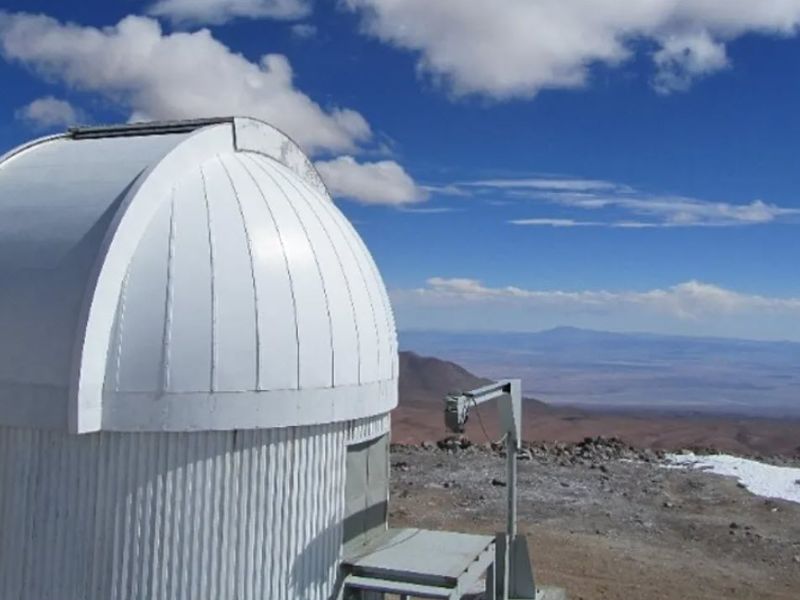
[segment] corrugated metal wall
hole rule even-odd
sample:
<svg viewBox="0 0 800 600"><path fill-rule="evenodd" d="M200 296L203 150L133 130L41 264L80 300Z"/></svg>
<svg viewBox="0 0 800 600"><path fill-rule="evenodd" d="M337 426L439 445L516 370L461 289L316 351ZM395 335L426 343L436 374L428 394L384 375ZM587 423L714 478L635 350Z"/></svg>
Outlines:
<svg viewBox="0 0 800 600"><path fill-rule="evenodd" d="M184 433L101 433L78 436L26 429L0 428L0 597L4 600L234 600L327 599L331 593L341 548L346 444L388 432L388 415L361 421L322 426L260 430Z"/></svg>

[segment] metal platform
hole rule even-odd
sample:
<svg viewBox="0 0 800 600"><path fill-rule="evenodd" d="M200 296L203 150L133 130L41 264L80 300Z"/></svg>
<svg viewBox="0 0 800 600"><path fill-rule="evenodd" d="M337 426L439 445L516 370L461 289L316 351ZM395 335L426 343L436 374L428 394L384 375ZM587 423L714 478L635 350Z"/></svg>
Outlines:
<svg viewBox="0 0 800 600"><path fill-rule="evenodd" d="M402 597L427 598L458 600L472 589L486 572L486 599L495 600L494 585L495 538L491 536L415 529L389 529L379 537L343 559L344 580L343 592L353 591L398 594Z"/></svg>

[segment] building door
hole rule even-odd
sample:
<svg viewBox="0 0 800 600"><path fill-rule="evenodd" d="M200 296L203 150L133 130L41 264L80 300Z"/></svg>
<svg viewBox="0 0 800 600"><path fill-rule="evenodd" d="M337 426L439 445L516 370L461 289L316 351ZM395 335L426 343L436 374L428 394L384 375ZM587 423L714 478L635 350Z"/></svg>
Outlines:
<svg viewBox="0 0 800 600"><path fill-rule="evenodd" d="M389 439L387 434L378 438L349 446L347 450L346 471L346 493L344 531L344 542L348 549L366 543L378 533L385 530L388 515L389 477Z"/></svg>

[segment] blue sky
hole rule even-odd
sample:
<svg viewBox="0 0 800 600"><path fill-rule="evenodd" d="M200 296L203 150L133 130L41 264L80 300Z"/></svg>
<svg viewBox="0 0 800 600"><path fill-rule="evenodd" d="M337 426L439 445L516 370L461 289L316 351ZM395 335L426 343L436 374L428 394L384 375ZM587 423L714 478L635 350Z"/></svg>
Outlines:
<svg viewBox="0 0 800 600"><path fill-rule="evenodd" d="M75 122L101 122L247 113L267 119L291 134L313 155L340 208L355 222L384 274L402 328L533 330L563 324L599 328L800 340L800 168L800 77L800 1L745 2L709 0L688 5L677 0L618 2L502 0L490 16L478 0L397 1L389 0L163 0L157 3L130 1L116 3L6 2L0 17L0 151Z"/></svg>

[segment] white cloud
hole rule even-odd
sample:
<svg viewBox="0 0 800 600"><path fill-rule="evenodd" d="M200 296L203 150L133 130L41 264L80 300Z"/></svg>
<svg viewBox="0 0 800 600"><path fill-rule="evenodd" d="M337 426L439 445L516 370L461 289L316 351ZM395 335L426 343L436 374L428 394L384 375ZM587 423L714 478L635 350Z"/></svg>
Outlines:
<svg viewBox="0 0 800 600"><path fill-rule="evenodd" d="M361 14L363 30L378 39L418 54L418 69L448 87L454 94L479 94L498 99L532 96L544 88L575 88L587 83L591 66L601 64L614 67L655 45L656 49L652 56L656 70L653 86L662 93L686 88L693 79L728 66L724 44L747 33L794 36L800 23L800 0L495 0L489 3L481 0L342 0L344 5Z"/></svg>
<svg viewBox="0 0 800 600"><path fill-rule="evenodd" d="M450 207L416 207L402 206L397 208L401 212L405 212L415 214L445 214L462 211L461 209Z"/></svg>
<svg viewBox="0 0 800 600"><path fill-rule="evenodd" d="M606 223L607 225L630 226L632 222L641 227L680 227L699 226L712 227L754 225L770 223L787 216L800 214L800 209L787 208L757 200L744 204L734 204L726 202L713 202L683 197L666 197L584 196L575 197L561 194L547 196L552 201L564 205L588 209L614 207L626 210L635 215L651 217L656 220L651 222L629 221Z"/></svg>
<svg viewBox="0 0 800 600"><path fill-rule="evenodd" d="M370 126L359 113L345 108L323 108L294 86L292 69L286 56L268 53L255 63L234 52L213 37L208 30L165 34L154 19L128 16L112 27L98 28L61 23L47 16L0 13L0 53L8 60L22 63L49 80L60 81L75 89L98 94L130 111L132 119L174 119L226 115L248 115L261 118L283 129L309 151L351 151L371 137Z"/></svg>
<svg viewBox="0 0 800 600"><path fill-rule="evenodd" d="M536 216L528 218L516 218L509 222L518 225L547 226L585 226L627 228L686 227L713 227L755 225L780 221L800 214L800 209L784 207L758 200L745 204L709 201L681 196L645 194L627 185L601 180L562 178L486 179L458 184L473 189L495 190L509 197L535 199L567 207L597 212L601 209L615 209L633 217L613 215L606 219L581 220L572 217L556 218Z"/></svg>
<svg viewBox="0 0 800 600"><path fill-rule="evenodd" d="M645 290L567 290L540 288L534 289L513 286L493 287L471 278L449 278L435 277L428 280L425 286L414 289L394 289L391 294L399 326L403 329L514 331L535 331L561 325L616 331L647 331L655 333L749 338L754 339L793 339L800 342L800 297L775 297L739 292L716 285L693 280L674 285Z"/></svg>
<svg viewBox="0 0 800 600"><path fill-rule="evenodd" d="M238 18L248 18L253 19L266 18L288 20L302 18L308 15L311 9L310 0L159 0L148 8L148 13L155 16L167 18L173 22L181 24L222 24Z"/></svg>
<svg viewBox="0 0 800 600"><path fill-rule="evenodd" d="M48 129L72 126L84 119L83 113L68 102L51 96L45 96L35 100L16 111L15 116L20 119L39 129Z"/></svg>
<svg viewBox="0 0 800 600"><path fill-rule="evenodd" d="M590 221L580 221L572 219L560 218L527 218L525 219L515 219L508 222L512 224L528 226L540 226L560 228L581 227L590 227L607 226L603 223Z"/></svg>
<svg viewBox="0 0 800 600"><path fill-rule="evenodd" d="M620 185L608 181L565 178L537 178L503 179L490 179L466 182L462 185L468 186L505 189L526 189L579 192L611 190L620 188Z"/></svg>
<svg viewBox="0 0 800 600"><path fill-rule="evenodd" d="M317 35L318 31L317 27L314 25L306 23L299 23L291 26L291 31L294 36L299 39L309 39L314 37Z"/></svg>
<svg viewBox="0 0 800 600"><path fill-rule="evenodd" d="M694 33L671 36L664 40L660 49L654 54L653 59L658 70L653 82L654 87L658 92L666 94L677 91L684 91L689 88L692 82L699 77L721 70L729 66L724 43L714 40L707 31L699 31Z"/></svg>
<svg viewBox="0 0 800 600"><path fill-rule="evenodd" d="M433 194L447 196L456 196L463 197L472 196L471 192L463 188L456 184L447 184L443 185L425 185L421 186L425 191Z"/></svg>
<svg viewBox="0 0 800 600"><path fill-rule="evenodd" d="M720 314L731 315L755 311L785 313L800 317L800 298L779 298L739 293L715 285L693 280L665 288L658 288L646 291L614 291L598 290L574 291L525 289L512 286L494 288L486 286L476 279L434 277L427 280L427 286L423 288L395 291L394 295L402 302L411 301L432 306L457 306L461 304L506 304L528 309L549 308L575 312L590 311L595 313L630 310L648 311L681 319L693 320Z"/></svg>
<svg viewBox="0 0 800 600"><path fill-rule="evenodd" d="M367 163L360 163L350 156L341 156L332 160L316 162L316 166L331 193L335 196L345 197L368 204L377 204L400 205L421 201L427 197L427 192L416 185L414 181L402 167L394 161L389 160Z"/></svg>

